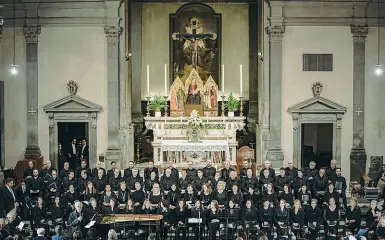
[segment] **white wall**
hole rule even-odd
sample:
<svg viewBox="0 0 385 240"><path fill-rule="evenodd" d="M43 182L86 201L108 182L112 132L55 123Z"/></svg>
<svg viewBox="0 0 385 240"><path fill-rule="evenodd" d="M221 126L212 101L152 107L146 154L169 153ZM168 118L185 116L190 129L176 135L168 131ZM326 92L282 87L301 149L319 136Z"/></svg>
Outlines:
<svg viewBox="0 0 385 240"><path fill-rule="evenodd" d="M0 78L4 83L4 111L5 151L5 166L14 167L17 161L23 158L27 142L27 124L26 120L27 116L26 95L25 54L25 40L22 28L16 29L16 57L15 62L18 66L19 74L14 76L10 74L11 65L13 62L13 30L8 28L3 29L3 37L0 43L0 52L1 56L0 67Z"/></svg>
<svg viewBox="0 0 385 240"><path fill-rule="evenodd" d="M169 64L169 41L171 36L169 36L169 14L175 13L182 4L145 3L143 6L142 55L142 92L141 90L142 99L145 99L147 90L146 77L146 66L150 64L150 92L156 93L159 92L164 92L164 64ZM239 74L239 65L243 64L243 95L248 97L249 76L248 78L249 61L248 6L247 4L211 4L216 13L222 13L222 62L225 66L225 92L233 92L238 95L240 91Z"/></svg>
<svg viewBox="0 0 385 240"><path fill-rule="evenodd" d="M377 63L378 46L377 45L378 42L377 37L378 29L374 27L369 29L366 45L366 74L365 111L365 147L368 158L367 163L367 167L369 167L370 159L371 156L385 156L385 102L385 73L381 76L376 76L374 73L374 67ZM380 37L381 37L380 46L380 61L385 71L385 28L381 28Z"/></svg>
<svg viewBox="0 0 385 240"><path fill-rule="evenodd" d="M352 144L352 94L353 88L352 84L353 54L353 42L349 27L286 27L283 40L283 70L282 74L283 78L282 93L282 146L285 158L284 166L287 161L293 157L293 126L292 117L287 111L288 107L312 97L311 85L319 80L323 85L322 96L346 107L347 111L343 117L342 126L341 166L347 177L350 172L350 162L349 157ZM334 68L332 72L302 72L302 53L333 53Z"/></svg>
<svg viewBox="0 0 385 240"><path fill-rule="evenodd" d="M98 119L97 154L105 153L107 142L107 92L106 69L106 39L102 27L42 27L41 34L39 38L39 104L38 108L39 126L39 143L43 157L48 160L49 154L49 131L47 114L43 110L44 106L61 98L68 96L66 81L75 80L79 85L78 96L101 105L103 109ZM25 41L21 30L18 31L17 48L18 59L16 63L20 65L20 74L15 77L11 77L8 72L2 71L2 76L5 80L5 142L5 156L7 165L14 166L18 160L22 159L26 144L26 110L25 53ZM4 70L12 60L12 41L9 30L5 29L3 37L3 41L0 45L2 52L1 68Z"/></svg>

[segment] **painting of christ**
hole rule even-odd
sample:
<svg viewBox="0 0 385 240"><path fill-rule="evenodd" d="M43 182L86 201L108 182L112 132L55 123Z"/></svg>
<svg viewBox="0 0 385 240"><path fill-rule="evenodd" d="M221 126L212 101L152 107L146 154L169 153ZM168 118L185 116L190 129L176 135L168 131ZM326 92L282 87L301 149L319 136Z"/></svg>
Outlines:
<svg viewBox="0 0 385 240"><path fill-rule="evenodd" d="M212 8L204 4L197 3L187 4L178 9L176 13L170 15L170 50L172 51L170 61L170 66L172 66L172 80L178 76L184 82L193 68L197 69L202 80L205 82L211 74L215 80L219 79L220 60L221 32L221 15L214 12Z"/></svg>
<svg viewBox="0 0 385 240"><path fill-rule="evenodd" d="M210 107L213 108L217 108L217 92L214 86L213 85L209 92L210 100Z"/></svg>

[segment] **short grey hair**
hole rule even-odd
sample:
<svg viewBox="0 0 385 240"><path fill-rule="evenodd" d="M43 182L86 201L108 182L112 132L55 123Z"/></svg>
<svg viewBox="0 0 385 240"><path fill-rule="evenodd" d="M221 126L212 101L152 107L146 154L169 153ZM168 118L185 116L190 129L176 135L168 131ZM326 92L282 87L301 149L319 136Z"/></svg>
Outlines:
<svg viewBox="0 0 385 240"><path fill-rule="evenodd" d="M37 231L37 235L41 235L44 236L45 234L45 229L43 228L38 228Z"/></svg>

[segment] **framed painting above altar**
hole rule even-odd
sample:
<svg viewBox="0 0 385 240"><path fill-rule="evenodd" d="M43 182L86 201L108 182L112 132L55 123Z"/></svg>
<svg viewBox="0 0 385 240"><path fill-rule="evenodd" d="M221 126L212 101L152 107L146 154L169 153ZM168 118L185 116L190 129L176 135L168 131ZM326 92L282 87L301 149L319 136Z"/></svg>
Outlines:
<svg viewBox="0 0 385 240"><path fill-rule="evenodd" d="M193 3L184 5L177 10L175 14L170 14L170 67L171 79L175 80L178 76L184 84L193 68L197 69L202 80L205 83L211 75L214 81L218 81L220 72L221 47L221 14L217 14L210 6L198 3Z"/></svg>

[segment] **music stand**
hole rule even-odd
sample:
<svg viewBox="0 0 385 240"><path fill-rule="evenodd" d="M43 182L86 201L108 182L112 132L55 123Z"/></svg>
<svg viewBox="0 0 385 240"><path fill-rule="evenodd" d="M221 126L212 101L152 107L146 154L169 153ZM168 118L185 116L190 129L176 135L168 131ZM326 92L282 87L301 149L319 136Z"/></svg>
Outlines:
<svg viewBox="0 0 385 240"><path fill-rule="evenodd" d="M233 220L237 221L238 219L238 215L234 214L229 211L232 209L224 209L219 211L218 212L218 219L220 220L224 220L226 221L225 234L225 239L227 240L228 238L228 230L229 220ZM233 209L231 210L236 210L238 213L238 209Z"/></svg>

